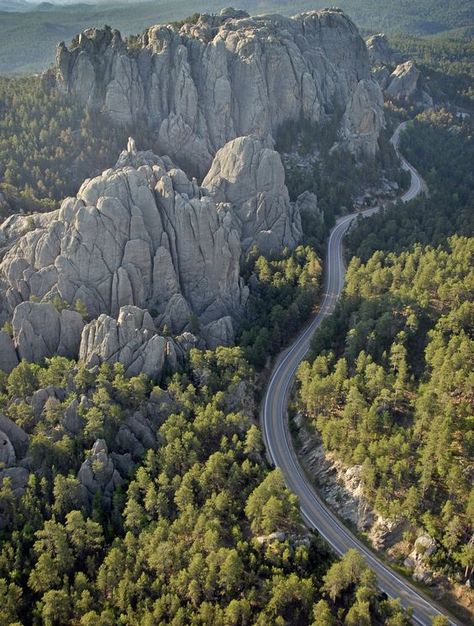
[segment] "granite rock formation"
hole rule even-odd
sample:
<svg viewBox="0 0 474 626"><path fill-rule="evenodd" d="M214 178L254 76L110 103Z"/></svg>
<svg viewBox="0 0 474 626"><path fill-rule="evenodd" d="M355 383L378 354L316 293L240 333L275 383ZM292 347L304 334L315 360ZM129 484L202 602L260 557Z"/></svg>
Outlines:
<svg viewBox="0 0 474 626"><path fill-rule="evenodd" d="M366 44L372 69L372 77L378 82L387 99L413 103L420 106L429 107L433 106L433 100L426 87L421 73L412 60L404 60L402 54L391 49L385 34L376 34L366 39Z"/></svg>
<svg viewBox="0 0 474 626"><path fill-rule="evenodd" d="M339 9L306 12L291 18L275 15L250 17L243 11L223 11L221 15L201 15L196 23L186 23L182 27L157 25L146 30L133 44L122 39L119 32L110 28L85 30L69 49L62 42L57 49L56 83L89 107L106 110L118 123L129 124L144 120L156 135L160 152L168 155L189 172L202 176L207 172L217 151L231 140L241 136L254 135L269 142L281 124L303 118L313 122L324 122L327 117L337 111L345 112L341 138L353 153L376 154L378 136L383 123L380 90L371 78L367 49L354 24Z"/></svg>
<svg viewBox="0 0 474 626"><path fill-rule="evenodd" d="M46 357L57 355L73 358L77 357L84 322L80 314L75 311L65 309L60 312L50 303L24 302L15 307L13 318L13 331L15 348L19 358L32 362L40 362Z"/></svg>
<svg viewBox="0 0 474 626"><path fill-rule="evenodd" d="M28 446L28 436L26 432L14 422L4 415L0 413L0 429L12 444L16 460L23 458L26 453Z"/></svg>
<svg viewBox="0 0 474 626"><path fill-rule="evenodd" d="M0 370L4 371L8 373L10 372L18 365L19 361L12 338L10 337L8 333L2 330L0 333Z"/></svg>
<svg viewBox="0 0 474 626"><path fill-rule="evenodd" d="M113 494L116 488L123 484L123 479L117 470L108 449L106 442L102 439L98 439L92 447L90 455L82 464L77 477L83 488L84 498L91 502L96 494L100 495L102 503L107 510L111 507Z"/></svg>
<svg viewBox="0 0 474 626"><path fill-rule="evenodd" d="M124 364L126 376L133 376L143 373L156 380L160 380L164 370L173 371L178 370L178 364L182 364L184 356L195 343L195 337L188 332L175 339L159 335L155 328L153 320L149 312L134 306L126 306L121 308L117 319L103 314L86 326L82 335L79 357L91 368L103 362L112 363L118 362Z"/></svg>
<svg viewBox="0 0 474 626"><path fill-rule="evenodd" d="M293 248L301 236L301 225L298 211L291 207L285 181L285 173L279 154L273 150L263 147L260 141L251 137L240 137L227 144L217 152L210 170L202 183L217 203L230 203L233 208L232 214L235 218L235 225L240 234L242 246L245 251L256 245L262 253L269 254L281 251L285 247Z"/></svg>
<svg viewBox="0 0 474 626"><path fill-rule="evenodd" d="M8 436L4 432L0 430L0 468L10 467L15 464L16 458L15 451L11 442Z"/></svg>
<svg viewBox="0 0 474 626"><path fill-rule="evenodd" d="M412 101L426 107L430 107L434 104L430 95L424 88L421 73L415 65L413 61L408 61L398 65L390 75L385 90L386 95L392 99L404 101Z"/></svg>
<svg viewBox="0 0 474 626"><path fill-rule="evenodd" d="M243 309L248 293L239 275L241 251L240 234L234 225L233 208L229 203L218 203L165 157L161 159L149 153L125 152L116 167L83 184L76 198L67 198L58 211L39 216L13 216L0 227L0 290L5 293L4 306L8 315L13 315L14 343L19 357L34 361L58 352L71 357L78 349L79 314L64 309L60 314L48 301L57 297L70 305L82 302L93 320L103 313L117 317L122 306L133 305L154 310L158 326L166 326L175 334L186 330L192 315L196 315L203 327L230 315L235 319ZM287 230L291 230L291 213L284 184L280 191L283 198L279 205L282 214L278 216ZM262 225L271 231L271 223ZM8 344L8 338L2 336L2 342ZM32 299L42 303L25 302ZM283 240L280 247L290 242Z"/></svg>
<svg viewBox="0 0 474 626"><path fill-rule="evenodd" d="M318 205L317 197L314 193L307 190L298 196L295 203L295 206L303 219L305 218L313 222L323 222L324 218L323 214Z"/></svg>
<svg viewBox="0 0 474 626"><path fill-rule="evenodd" d="M399 53L392 50L385 34L380 33L371 36L366 40L366 44L369 56L369 59L372 66L395 66L402 62L402 55Z"/></svg>
<svg viewBox="0 0 474 626"><path fill-rule="evenodd" d="M201 15L195 23L151 27L135 41L123 41L119 33L109 28L86 30L69 50L62 43L58 49L56 83L89 107L105 109L117 123L146 123L155 136L161 157L138 150L132 138L114 167L83 183L76 197L65 199L59 210L44 214L10 216L0 227L0 323L12 319L13 333L0 332L0 368L9 371L22 359L38 362L54 354L83 359L91 366L104 362L121 362L129 376L143 372L156 379L178 366L198 335L199 345L211 347L233 343L235 326L243 312L249 292L240 275L241 260L255 246L262 254L273 255L297 245L301 237L300 206L317 213L317 198L304 198L293 204L289 201L281 158L273 149L273 136L284 123L304 119L310 122L340 121L336 145L348 147L356 155L374 156L383 122L383 99L378 83L371 77L368 50L352 22L338 9L314 11L290 18L274 15L251 18L244 11L225 10L219 16ZM87 311L88 325L74 309ZM75 430L77 421L71 412L71 428ZM201 185L191 174L204 178Z"/></svg>
<svg viewBox="0 0 474 626"><path fill-rule="evenodd" d="M79 352L88 363L117 360L123 363L130 374L138 372L137 368L159 378L165 362L175 368L189 340L171 340L157 334L166 328L173 336L191 330L193 318L198 323L202 340L209 347L233 343L235 322L242 314L249 292L240 276L240 263L243 253L255 246L265 254L278 254L286 247L295 248L302 234L298 207L291 205L284 179L284 171L279 154L252 136L229 141L217 154L202 187L173 164L168 157L158 157L149 152L138 152L132 139L115 166L94 179L85 181L76 198L66 198L59 210L48 214L9 217L0 227L0 293L4 294L2 318L13 318L13 337L0 333L1 356L0 367L9 371L22 359L38 362L55 354L76 358ZM81 315L72 309L80 303L93 321L85 329ZM51 301L67 305L60 312ZM132 337L128 318L137 334Z"/></svg>

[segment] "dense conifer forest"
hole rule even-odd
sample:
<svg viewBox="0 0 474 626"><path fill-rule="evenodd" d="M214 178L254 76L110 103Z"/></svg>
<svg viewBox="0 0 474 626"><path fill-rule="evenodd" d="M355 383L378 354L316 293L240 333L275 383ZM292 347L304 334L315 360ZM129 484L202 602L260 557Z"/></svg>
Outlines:
<svg viewBox="0 0 474 626"><path fill-rule="evenodd" d="M0 382L0 411L31 436L27 466L30 476L25 494L18 501L7 478L0 488L0 593L2 626L17 624L177 624L339 624L358 624L360 619L385 618L390 625L407 623L397 603L385 600L376 590L374 578L357 552L336 563L321 542L303 527L295 497L286 488L279 472L266 469L261 435L255 423L255 375L239 348L219 348L213 352L192 351L188 370L159 388L144 376L126 379L120 366L102 366L94 373L73 362L55 356L43 366L22 363ZM94 458L92 470L97 477L123 456L119 434L127 418L138 411L149 418L160 442L128 462L128 475L121 469L121 480L110 499L89 496L76 476L87 459L91 445L99 438L108 453ZM37 389L55 388L39 417ZM71 437L71 404L78 408L75 435Z"/></svg>
<svg viewBox="0 0 474 626"><path fill-rule="evenodd" d="M364 492L379 513L390 518L404 517L423 528L440 542L442 549L436 553L437 564L450 572L470 572L473 555L471 539L474 501L471 463L474 451L472 423L473 313L472 303L474 244L473 238L453 236L443 248L417 245L411 250L400 254L377 252L363 265L356 257L349 266L344 296L336 312L315 335L312 345L314 359L299 368L300 402L317 429L327 450L336 452L347 465L362 465Z"/></svg>

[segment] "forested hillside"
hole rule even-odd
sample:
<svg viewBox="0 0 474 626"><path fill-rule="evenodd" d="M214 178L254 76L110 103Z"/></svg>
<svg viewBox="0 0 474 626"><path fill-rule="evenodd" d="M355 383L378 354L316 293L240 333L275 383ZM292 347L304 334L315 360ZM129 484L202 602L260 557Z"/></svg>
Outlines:
<svg viewBox="0 0 474 626"><path fill-rule="evenodd" d="M160 386L143 374L127 378L123 364L87 367L83 363L56 356L37 363L22 362L9 373L0 372L0 439L0 626L182 625L405 626L409 616L377 590L375 577L357 552L336 560L322 540L303 526L296 497L288 491L279 470L269 470L258 422L258 401L271 361L308 320L322 290L323 252L336 217L351 211L355 196L380 183L381 174L403 186L405 181L386 133L380 136L378 159L361 164L347 151L330 151L337 138L337 111L332 123L313 129L302 119L279 129L276 148L285 154L286 183L293 203L305 191L315 192L302 216L303 232L299 246L263 256L254 245L238 255L241 279L249 288L236 333L236 347L192 351L173 369L166 365ZM449 107L449 102L468 108L472 102L472 47L450 39L418 39L404 35L392 39L403 51L420 59L433 95L447 106L417 115L402 138L401 150L427 180L429 197L395 205L355 225L346 241L349 271L342 301L313 338L311 359L299 368L297 405L326 448L347 466L361 465L364 496L380 515L403 523L405 541L411 545L420 532L428 533L437 544L429 565L458 582L472 581L474 562L473 403L474 243L473 122ZM101 112L88 113L74 98L60 94L39 77L0 78L0 220L13 213L52 210L66 195L75 195L82 181L113 165L131 133L139 150L160 150L144 127L117 127ZM0 13L0 73L43 69L55 53L50 43L69 38L82 27L107 22L128 34L193 13L196 3L167 1L121 6L50 8L21 15ZM472 2L430 0L387 2L344 0L339 3L364 29L429 34L470 26L473 19ZM287 14L315 7L318 3L243 0L238 6L253 12L281 11ZM12 345L13 324L8 320L1 331L2 345ZM219 10L226 2L200 3L200 10ZM200 320L191 312L189 329L199 335ZM187 199L195 181L179 182ZM87 322L90 315L78 299L75 306ZM414 111L394 111L392 122ZM59 310L66 305L58 296L50 301Z"/></svg>
<svg viewBox="0 0 474 626"><path fill-rule="evenodd" d="M116 126L99 113L90 114L76 101L44 86L39 77L19 78L0 78L0 195L0 217L5 217L9 210L17 211L50 210L57 207L60 200L69 195L75 195L85 178L89 178L114 165L120 152L125 148L130 129ZM148 134L135 127L134 135L140 148L145 149L151 147Z"/></svg>
<svg viewBox="0 0 474 626"><path fill-rule="evenodd" d="M176 376L160 389L144 376L126 379L119 365L88 371L83 365L55 357L42 367L21 363L8 377L2 374L0 402L2 429L8 428L16 448L29 436L28 456L15 471L6 469L0 492L0 624L90 625L141 624L305 624L358 624L360 620L384 619L386 624L407 624L396 602L385 602L377 593L373 576L357 553L349 553L342 561L331 566L332 557L313 535L308 535L301 522L296 498L288 492L278 471L267 471L260 432L254 422L255 375L238 348L219 348L214 352L192 352L188 372Z"/></svg>
<svg viewBox="0 0 474 626"><path fill-rule="evenodd" d="M400 34L391 36L390 40L393 47L403 53L408 58L414 59L417 65L422 72L424 79L437 103L449 102L472 111L474 107L474 42L472 36L472 31L467 30L463 37L462 32L457 35L441 34L435 37L412 37Z"/></svg>
<svg viewBox="0 0 474 626"><path fill-rule="evenodd" d="M299 373L299 405L322 440L324 447L347 466L361 466L363 493L377 513L402 525L407 542L398 554L402 564L417 536L423 532L435 539L436 549L428 559L430 569L459 581L469 580L473 566L472 524L474 500L472 468L474 449L472 416L473 320L474 200L472 120L442 108L417 115L401 138L401 151L416 166L428 185L429 195L404 204L398 203L367 219L361 220L347 237L347 257L350 261L344 294L334 314L326 320L313 338L311 362L303 364Z"/></svg>
<svg viewBox="0 0 474 626"><path fill-rule="evenodd" d="M322 437L325 448L336 453L348 466L361 464L364 494L380 514L393 519L406 518L415 526L426 531L438 541L434 565L449 574L470 575L474 557L472 542L474 511L472 464L474 449L472 416L474 351L473 338L474 239L453 236L446 247L419 246L401 254L377 252L363 265L356 257L349 265L344 296L334 315L324 323L313 339L311 361L302 365L298 374L300 405Z"/></svg>

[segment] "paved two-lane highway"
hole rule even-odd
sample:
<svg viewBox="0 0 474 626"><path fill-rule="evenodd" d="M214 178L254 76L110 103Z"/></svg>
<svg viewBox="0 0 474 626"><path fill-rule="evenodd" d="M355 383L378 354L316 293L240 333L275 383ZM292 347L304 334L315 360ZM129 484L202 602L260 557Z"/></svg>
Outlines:
<svg viewBox="0 0 474 626"><path fill-rule="evenodd" d="M401 200L404 202L411 200L421 193L426 193L427 189L426 185L417 171L402 155L399 150L399 144L400 134L405 128L408 122L402 122L396 129L390 140L400 160L402 169L409 172L411 176L411 183L409 189L401 196Z"/></svg>
<svg viewBox="0 0 474 626"><path fill-rule="evenodd" d="M433 616L446 613L396 573L355 537L324 503L306 476L294 450L287 422L287 406L296 371L308 351L312 334L326 316L332 313L344 284L345 268L343 256L343 238L352 222L360 214L356 213L340 218L331 232L328 244L325 273L325 291L319 312L289 348L282 352L276 362L268 384L262 405L261 422L266 449L272 463L281 469L288 487L298 496L303 518L308 526L317 530L338 554L344 554L349 548L355 548L363 554L368 564L376 574L380 588L391 597L399 597L405 607L413 607L413 621L423 626L429 626ZM401 165L411 173L411 187L402 197L402 201L408 201L425 189L424 183L414 168L403 159ZM399 125L392 138L392 142L398 153L399 134L404 125ZM378 209L373 208L363 212L366 216ZM452 625L461 623L451 618Z"/></svg>

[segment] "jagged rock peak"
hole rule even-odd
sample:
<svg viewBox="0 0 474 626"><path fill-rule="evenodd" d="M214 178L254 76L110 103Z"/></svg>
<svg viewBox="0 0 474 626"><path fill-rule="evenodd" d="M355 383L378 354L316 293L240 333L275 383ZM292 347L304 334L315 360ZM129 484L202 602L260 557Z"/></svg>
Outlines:
<svg viewBox="0 0 474 626"><path fill-rule="evenodd" d="M361 89L360 82L371 82L368 52L354 24L340 10L327 9L300 14L291 18L277 15L250 17L243 12L226 10L220 15L200 15L197 20L180 25L154 25L136 40L124 42L117 31L90 29L77 38L70 50L63 43L58 48L56 68L57 83L64 91L71 92L90 108L104 108L116 122L129 124L144 118L156 136L161 152L168 154L188 172L204 177L217 150L236 137L254 134L263 139L273 136L282 124L302 118L321 123L335 111L346 112L346 117L353 115L354 94ZM342 139L353 152L374 154L384 119L376 84L364 88L369 97L359 102L373 111L372 124L360 137L355 133L342 133ZM358 125L346 120L345 127ZM365 117L366 110L355 114Z"/></svg>
<svg viewBox="0 0 474 626"><path fill-rule="evenodd" d="M232 217L226 217L229 209L221 208L166 157L162 159L149 152L124 151L115 167L84 183L76 198L66 198L59 210L42 216L15 216L0 226L0 240L4 241L3 256L0 263L0 282L4 284L5 304L11 312L23 301L34 299L46 302L58 297L72 306L81 301L92 319L103 313L116 317L122 306L133 305L154 310L161 326L167 325L171 333L179 333L186 329L192 314L196 315L204 325L230 314L238 316L246 300L246 292L239 275L241 249L238 231L232 227ZM48 346L56 345L60 333L59 322L51 304L38 311L38 321L49 319L53 327L43 339ZM27 319L17 324L13 325L30 329ZM28 330L28 336L37 333L39 328Z"/></svg>
<svg viewBox="0 0 474 626"><path fill-rule="evenodd" d="M173 368L187 349L179 339L169 340L161 336L166 328L173 335L178 335L198 324L202 341L208 346L227 345L233 342L235 322L240 319L249 292L240 276L240 262L244 252L255 245L263 253L278 254L286 247L295 247L301 236L299 209L290 205L280 155L254 137L243 137L230 142L219 151L203 186L192 180L167 157L139 151L131 137L116 166L83 184L76 198L67 198L58 210L48 214L17 215L7 219L0 227L0 317L13 319L13 338L4 332L0 334L1 355L0 366L9 372L21 358L37 362L56 353L76 358L81 344L81 356L86 362L120 360L130 372L145 371L157 379L167 364ZM93 320L85 329L81 315L69 308L76 308Z"/></svg>

